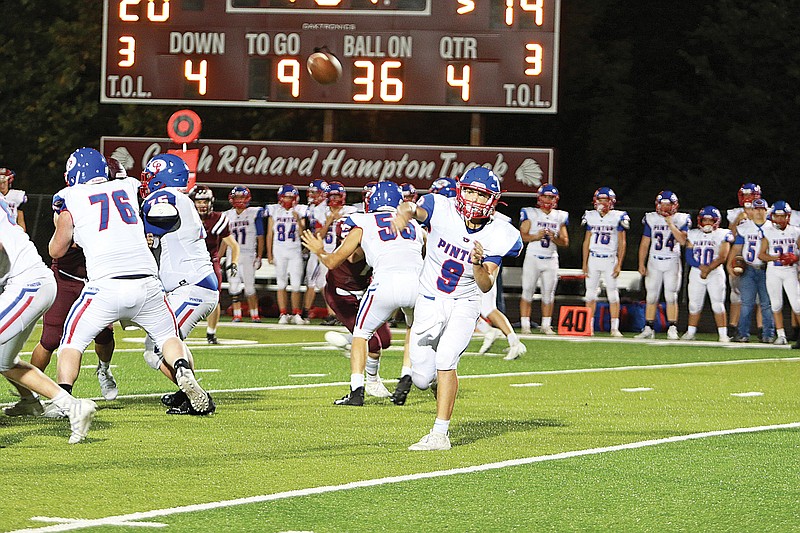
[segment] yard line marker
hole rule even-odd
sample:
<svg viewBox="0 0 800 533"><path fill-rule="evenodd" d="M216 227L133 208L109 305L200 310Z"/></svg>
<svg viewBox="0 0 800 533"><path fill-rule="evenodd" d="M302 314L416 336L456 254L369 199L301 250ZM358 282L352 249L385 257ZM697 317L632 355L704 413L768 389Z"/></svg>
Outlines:
<svg viewBox="0 0 800 533"><path fill-rule="evenodd" d="M79 519L65 523L37 528L17 530L10 533L52 532L76 530L92 527L126 525L130 522L178 514L182 514L292 498L313 495L427 479L495 470L550 461L597 455L610 452L629 450L714 437L786 429L800 428L800 422L709 431L615 445L536 456L458 468L357 481L338 485L332 485L293 490L271 494L146 511L95 519Z"/></svg>
<svg viewBox="0 0 800 533"><path fill-rule="evenodd" d="M794 362L800 361L800 357L795 358L772 358L719 361L627 366L539 371L512 372L491 374L473 375L460 375L458 379L490 379L494 378L576 374L605 372L668 369L713 366L751 364L757 363ZM323 383L294 384L228 389L207 390L215 394L253 392L334 387L349 385L349 382L327 382ZM120 395L116 399L131 399L157 397L161 397L165 392L140 394ZM398 379L383 379L383 383L396 383ZM0 404L0 407L10 406L14 403ZM103 400L103 397L92 397L93 400Z"/></svg>
<svg viewBox="0 0 800 533"><path fill-rule="evenodd" d="M654 388L646 387L637 387L635 388L622 388L621 391L626 392L643 392L652 391L653 389Z"/></svg>
<svg viewBox="0 0 800 533"><path fill-rule="evenodd" d="M325 377L329 375L330 374L322 373L308 373L306 374L289 374L289 377L296 378L317 377Z"/></svg>
<svg viewBox="0 0 800 533"><path fill-rule="evenodd" d="M514 387L539 387L544 385L541 383L515 383L517 384L512 384L509 386Z"/></svg>
<svg viewBox="0 0 800 533"><path fill-rule="evenodd" d="M763 392L759 392L754 391L750 392L736 393L731 393L731 396L740 397L754 397L763 396L764 394Z"/></svg>

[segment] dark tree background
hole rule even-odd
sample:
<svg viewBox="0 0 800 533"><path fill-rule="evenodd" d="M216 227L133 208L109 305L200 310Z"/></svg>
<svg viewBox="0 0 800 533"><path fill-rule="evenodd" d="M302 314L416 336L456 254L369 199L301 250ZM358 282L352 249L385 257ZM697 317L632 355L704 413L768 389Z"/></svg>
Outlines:
<svg viewBox="0 0 800 533"><path fill-rule="evenodd" d="M575 219L589 204L592 192L602 184L615 188L622 207L631 210L634 221L662 188L670 188L679 194L683 208L694 211L709 203L725 209L735 203L737 187L744 181L759 182L770 202L782 198L796 206L800 200L800 146L800 33L796 28L800 15L800 1L711 0L706 2L596 0L562 2L559 95L560 112L555 116L494 114L485 116L484 145L554 147L556 151L556 183L562 191L561 207L571 211ZM102 135L165 136L165 119L178 108L161 106L105 105L99 104L102 1L18 0L0 3L3 28L0 38L0 166L13 167L19 176L17 186L30 192L51 194L62 186L63 165L69 153L79 146L97 146ZM470 115L462 113L360 112L336 111L336 141L469 144ZM200 107L204 138L276 140L322 140L322 112L315 110L277 110ZM519 201L514 201L507 212L516 216Z"/></svg>

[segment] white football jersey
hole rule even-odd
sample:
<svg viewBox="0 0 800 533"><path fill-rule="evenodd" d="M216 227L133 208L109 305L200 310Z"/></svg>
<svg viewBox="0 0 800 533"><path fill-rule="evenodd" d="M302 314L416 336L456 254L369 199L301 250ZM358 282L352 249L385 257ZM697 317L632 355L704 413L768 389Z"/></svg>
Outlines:
<svg viewBox="0 0 800 533"><path fill-rule="evenodd" d="M499 220L492 220L477 230L470 230L466 227L464 219L455 207L455 199L436 194L429 194L421 197L417 204L428 212L428 218L422 223L429 228L426 251L420 283L420 291L423 296L451 298L479 297L482 293L475 282L469 256L474 246L474 241L479 241L484 249L484 260L500 264L504 256L518 256L522 249L522 241L518 229L506 222Z"/></svg>
<svg viewBox="0 0 800 533"><path fill-rule="evenodd" d="M324 227L328 217L331 213L331 208L325 203L315 207L313 216L315 224L319 224L319 227ZM337 246L337 241L335 232L337 226L334 222L329 228L324 238L324 250L331 253ZM353 206L349 205L343 205L339 212L339 220L345 219L352 214L356 213L357 209ZM317 226L310 228L316 232Z"/></svg>
<svg viewBox="0 0 800 533"><path fill-rule="evenodd" d="M143 211L146 217L152 206L158 203L165 202L176 207L181 222L177 230L162 235L159 240L159 277L166 291L170 292L183 285L192 285L215 273L205 241L206 231L192 200L178 188L168 187L153 192L146 197L143 204Z"/></svg>
<svg viewBox="0 0 800 533"><path fill-rule="evenodd" d="M591 233L591 238L589 248L590 251L600 255L616 255L619 246L618 237L618 231L627 231L630 227L630 219L627 212L612 209L603 216L597 210L588 210L584 213L581 224L584 226L586 231Z"/></svg>
<svg viewBox="0 0 800 533"><path fill-rule="evenodd" d="M257 252L257 237L265 234L264 230L263 209L256 207L247 207L239 214L234 207L224 213L229 222L229 230L240 247L240 253L255 256Z"/></svg>
<svg viewBox="0 0 800 533"><path fill-rule="evenodd" d="M553 209L548 213L537 207L524 207L520 213L520 224L526 220L530 220L530 228L528 233L532 235L544 229L548 229L558 236L561 227L568 224L569 215L566 211ZM558 256L557 247L548 236L539 240L528 242L526 249L526 255L530 254L540 257L551 257Z"/></svg>
<svg viewBox="0 0 800 533"><path fill-rule="evenodd" d="M299 219L306 217L307 211L307 206L300 204L295 206L290 210L286 209L279 204L271 204L266 206L268 216L273 219L272 253L275 255L302 255L301 230L293 213L297 213Z"/></svg>
<svg viewBox="0 0 800 533"><path fill-rule="evenodd" d="M734 244L742 245L742 255L746 263L755 266L763 265L763 262L758 257L761 245L762 231L772 226L772 222L766 221L761 227L751 220L746 220L737 227L737 236Z"/></svg>
<svg viewBox="0 0 800 533"><path fill-rule="evenodd" d="M16 223L18 219L18 215L17 214L19 207L27 201L27 197L25 191L14 189L9 189L7 193L4 195L5 201L9 209L13 221Z"/></svg>
<svg viewBox="0 0 800 533"><path fill-rule="evenodd" d="M767 239L768 243L767 253L771 255L780 255L784 253L798 253L797 242L800 237L800 227L788 225L783 231L774 225L768 227L765 225L762 229L763 238ZM773 266L784 268L794 268L793 264L790 266L782 265L779 261L775 261Z"/></svg>
<svg viewBox="0 0 800 533"><path fill-rule="evenodd" d="M697 261L702 265L709 265L719 257L722 244L726 242L733 244L733 235L729 229L718 228L709 233L702 232L702 229L690 229L687 234L687 239L692 245L692 254Z"/></svg>
<svg viewBox="0 0 800 533"><path fill-rule="evenodd" d="M23 273L29 273L38 268L47 269L30 238L15 221L12 216L10 207L1 193L0 195L0 293L8 280Z"/></svg>
<svg viewBox="0 0 800 533"><path fill-rule="evenodd" d="M139 190L140 180L130 177L94 184L79 184L63 189L60 194L64 199L64 205L74 220L74 240L83 250L86 260L88 279L91 281L125 275L149 274L157 277L157 265L146 241L143 221L139 218L137 197Z"/></svg>
<svg viewBox="0 0 800 533"><path fill-rule="evenodd" d="M406 228L398 234L392 233L391 222L395 213L387 211L381 211L372 213L353 213L343 223L351 229L357 227L362 229L361 246L365 254L367 263L372 267L375 276L394 271L406 271L413 270L418 274L422 269L423 262L422 253L424 241L422 229L416 221L412 220Z"/></svg>
<svg viewBox="0 0 800 533"><path fill-rule="evenodd" d="M680 257L681 253L680 245L675 239L664 217L655 211L646 213L642 221L644 226L643 235L651 238L649 253L650 256L667 257ZM680 212L674 214L672 218L676 227L682 231L687 232L691 227L691 219L689 214Z"/></svg>

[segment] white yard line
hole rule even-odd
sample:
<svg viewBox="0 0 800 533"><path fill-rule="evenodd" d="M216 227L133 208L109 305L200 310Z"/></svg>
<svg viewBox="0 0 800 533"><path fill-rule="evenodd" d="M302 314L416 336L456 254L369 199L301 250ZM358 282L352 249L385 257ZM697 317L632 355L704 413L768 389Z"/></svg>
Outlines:
<svg viewBox="0 0 800 533"><path fill-rule="evenodd" d="M95 519L71 519L67 522L43 527L19 530L11 533L32 532L50 532L65 531L104 526L133 526L132 521L146 520L154 518L266 502L313 495L427 479L495 470L543 462L596 455L612 452L650 447L659 445L714 437L786 429L800 428L800 421L791 423L710 431L635 442L631 443L563 452L549 455L529 457L452 469L357 481L344 484L300 489L271 494L146 511ZM51 517L33 517L32 520L49 521L57 520ZM139 523L143 526L154 526L155 524Z"/></svg>

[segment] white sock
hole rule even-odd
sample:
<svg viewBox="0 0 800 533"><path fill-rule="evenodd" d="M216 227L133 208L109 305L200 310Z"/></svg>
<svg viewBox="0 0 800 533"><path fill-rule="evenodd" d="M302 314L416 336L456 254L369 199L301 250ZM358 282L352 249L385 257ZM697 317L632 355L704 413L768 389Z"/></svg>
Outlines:
<svg viewBox="0 0 800 533"><path fill-rule="evenodd" d="M786 336L784 328L780 328L776 330L777 337L784 337Z"/></svg>
<svg viewBox="0 0 800 533"><path fill-rule="evenodd" d="M411 368L406 366L403 366L401 370L401 375L400 377L410 376L411 374Z"/></svg>
<svg viewBox="0 0 800 533"><path fill-rule="evenodd" d="M516 333L512 330L512 332L508 335L507 339L509 344L509 346L515 346L519 344L519 339Z"/></svg>
<svg viewBox="0 0 800 533"><path fill-rule="evenodd" d="M350 383L351 390L355 390L360 387L364 386L364 374L351 374Z"/></svg>
<svg viewBox="0 0 800 533"><path fill-rule="evenodd" d="M215 334L216 330L216 328L207 327L207 334Z"/></svg>
<svg viewBox="0 0 800 533"><path fill-rule="evenodd" d="M525 329L530 329L530 318L528 317L521 317L520 320L521 327Z"/></svg>
<svg viewBox="0 0 800 533"><path fill-rule="evenodd" d="M551 327L551 318L550 316L544 317L543 315L541 326L544 328Z"/></svg>
<svg viewBox="0 0 800 533"><path fill-rule="evenodd" d="M62 389L60 393L55 396L52 400L53 404L62 409L68 409L72 403L76 401L74 397L65 390Z"/></svg>
<svg viewBox="0 0 800 533"><path fill-rule="evenodd" d="M449 430L449 426L450 420L443 420L436 417L432 432L440 433L446 436Z"/></svg>
<svg viewBox="0 0 800 533"><path fill-rule="evenodd" d="M374 358L368 356L366 362L366 372L368 381L376 381L378 376L380 363L380 359Z"/></svg>
<svg viewBox="0 0 800 533"><path fill-rule="evenodd" d="M692 335L693 335L696 333L697 329L697 327L695 326L688 326L687 329L687 334Z"/></svg>
<svg viewBox="0 0 800 533"><path fill-rule="evenodd" d="M727 327L724 326L722 327L717 328L719 337L723 337L727 336Z"/></svg>
<svg viewBox="0 0 800 533"><path fill-rule="evenodd" d="M615 330L619 330L619 319L617 318L612 318L611 321L610 325L610 329L613 331Z"/></svg>

